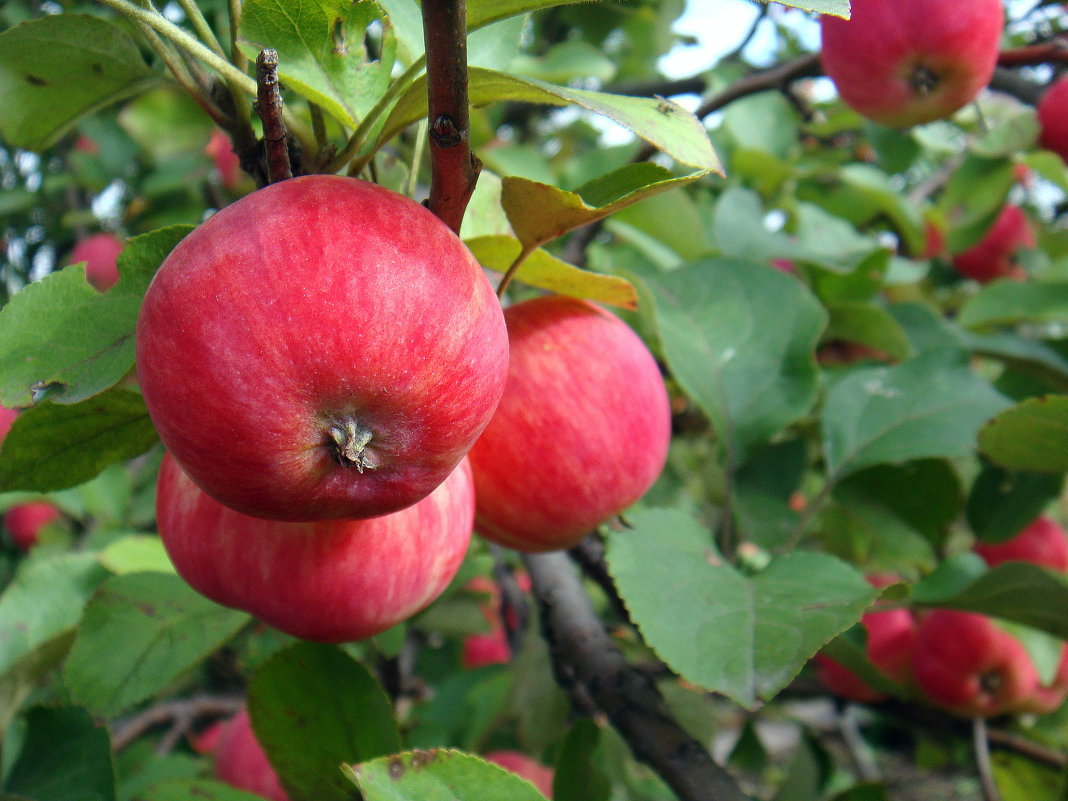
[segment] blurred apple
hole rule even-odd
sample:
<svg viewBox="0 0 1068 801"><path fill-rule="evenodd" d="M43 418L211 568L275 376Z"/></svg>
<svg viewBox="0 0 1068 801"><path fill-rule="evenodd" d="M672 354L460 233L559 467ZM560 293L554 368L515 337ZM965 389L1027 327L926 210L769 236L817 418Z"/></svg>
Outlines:
<svg viewBox="0 0 1068 801"><path fill-rule="evenodd" d="M254 734L247 709L243 708L228 720L215 723L193 741L193 747L200 753L212 754L213 771L216 778L232 787L256 794L272 801L290 801L275 771Z"/></svg>
<svg viewBox="0 0 1068 801"><path fill-rule="evenodd" d="M38 542L41 531L48 525L60 519L62 513L52 504L45 501L36 501L16 505L10 508L3 516L3 525L14 544L22 551L27 551Z"/></svg>
<svg viewBox="0 0 1068 801"><path fill-rule="evenodd" d="M115 284L119 278L116 262L117 257L125 245L113 233L101 232L89 236L76 243L69 260L71 264L85 262L85 275L90 284L99 291L105 291Z"/></svg>
<svg viewBox="0 0 1068 801"><path fill-rule="evenodd" d="M521 752L509 750L500 750L484 754L485 759L529 781L545 796L551 799L553 795L553 786L554 770L534 760Z"/></svg>
<svg viewBox="0 0 1068 801"><path fill-rule="evenodd" d="M978 243L953 257L953 265L959 274L985 284L999 278L1011 278L1019 280L1026 278L1026 273L1016 260L1017 250L1036 247L1035 235L1028 217L1020 207L1011 204L1003 207L991 227Z"/></svg>

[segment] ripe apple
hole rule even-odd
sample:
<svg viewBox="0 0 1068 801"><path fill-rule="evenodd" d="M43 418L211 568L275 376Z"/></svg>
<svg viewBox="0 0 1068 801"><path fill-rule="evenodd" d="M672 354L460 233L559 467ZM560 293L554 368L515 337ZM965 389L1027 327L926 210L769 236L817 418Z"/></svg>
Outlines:
<svg viewBox="0 0 1068 801"><path fill-rule="evenodd" d="M1001 0L852 0L850 20L823 14L821 22L823 68L834 83L842 100L864 117L901 129L947 117L968 103L989 83L996 65L1004 18Z"/></svg>
<svg viewBox="0 0 1068 801"><path fill-rule="evenodd" d="M1040 128L1039 145L1059 155L1068 163L1068 75L1054 82L1043 95L1036 108Z"/></svg>
<svg viewBox="0 0 1068 801"><path fill-rule="evenodd" d="M545 296L510 306L505 314L510 342L510 362L506 390L495 415L470 452L476 487L478 532L487 538L520 551L537 552L570 547L596 527L638 500L656 479L665 463L671 428L669 400L658 366L641 339L619 318L589 302L561 296Z"/></svg>
<svg viewBox="0 0 1068 801"><path fill-rule="evenodd" d="M866 653L869 661L882 673L899 684L909 685L913 682L912 665L916 634L916 623L908 609L899 608L868 612L863 615L861 621L867 636ZM843 697L862 702L881 701L885 696L867 685L862 678L822 653L816 656L817 675L828 689Z"/></svg>
<svg viewBox="0 0 1068 801"><path fill-rule="evenodd" d="M1047 516L1040 516L1008 541L997 543L989 543L977 542L972 549L983 558L990 567L1009 561L1023 561L1060 572L1068 572L1068 533L1056 522Z"/></svg>
<svg viewBox="0 0 1068 801"><path fill-rule="evenodd" d="M135 333L137 369L147 407L166 447L200 487L215 499L243 513L276 521L371 517L402 509L425 497L451 473L489 421L503 391L507 370L507 334L500 305L484 272L459 238L428 210L412 200L368 182L336 176L316 175L290 179L253 192L220 211L192 232L166 258L147 291Z"/></svg>
<svg viewBox="0 0 1068 801"><path fill-rule="evenodd" d="M467 583L466 589L476 592L487 593L490 597L490 601L482 606L480 610L492 629L489 633L470 634L464 637L461 664L467 670L487 665L508 663L511 658L511 650L502 618L500 589L497 583L486 576L476 576ZM515 577L522 592L529 592L531 588L530 577L525 573L520 573ZM516 620L509 620L509 626L516 626Z"/></svg>
<svg viewBox="0 0 1068 801"><path fill-rule="evenodd" d="M212 132L208 143L204 149L204 153L211 158L215 167L218 172L223 186L230 191L237 189L243 181L244 177L240 165L240 159L234 151L230 140L222 130L215 128Z"/></svg>
<svg viewBox="0 0 1068 801"><path fill-rule="evenodd" d="M371 519L298 522L269 521L244 515L217 502L200 490L168 454L161 465L157 489L157 520L159 535L178 573L197 591L218 603L247 611L267 624L296 637L323 642L355 641L378 633L426 608L445 588L461 564L472 532L474 513L473 484L469 464L464 460L432 495L401 511Z"/></svg>
<svg viewBox="0 0 1068 801"><path fill-rule="evenodd" d="M216 778L232 787L258 795L271 801L290 801L275 771L254 734L247 709L243 707L229 720L217 722L200 736L194 746L199 752L212 754L213 772Z"/></svg>
<svg viewBox="0 0 1068 801"><path fill-rule="evenodd" d="M1033 248L1036 244L1035 235L1027 215L1017 206L1009 204L1003 207L991 227L978 243L953 257L952 262L958 274L985 283L1004 277L1019 279L1025 278L1026 274L1016 260L1017 250L1024 248Z"/></svg>
<svg viewBox="0 0 1068 801"><path fill-rule="evenodd" d="M82 239L75 244L69 259L71 264L85 262L85 273L87 281L100 292L105 291L118 282L119 276L116 264L117 257L124 247L124 243L113 234L105 232L99 232Z"/></svg>
<svg viewBox="0 0 1068 801"><path fill-rule="evenodd" d="M49 502L43 501L34 501L16 505L7 510L3 517L3 526L7 531L13 543L21 550L25 552L37 543L41 530L61 517L59 510Z"/></svg>
<svg viewBox="0 0 1068 801"><path fill-rule="evenodd" d="M825 654L821 652L815 655L814 660L817 677L822 685L833 694L846 699L861 703L875 703L886 700L887 696L871 687L854 672Z"/></svg>
<svg viewBox="0 0 1068 801"><path fill-rule="evenodd" d="M553 786L554 770L538 762L521 752L510 750L500 750L485 754L483 759L498 765L530 782L547 798L551 799L553 795Z"/></svg>
<svg viewBox="0 0 1068 801"><path fill-rule="evenodd" d="M1034 693L1020 705L1019 711L1039 715L1049 714L1059 708L1068 696L1068 642L1062 647L1062 655L1056 672L1052 680L1047 684L1038 686Z"/></svg>
<svg viewBox="0 0 1068 801"><path fill-rule="evenodd" d="M954 610L938 609L925 616L919 624L915 643L913 665L916 685L929 700L951 712L966 717L991 717L1017 710L1025 701L1033 696L1039 685L1037 672L1027 652L1018 640L1000 628L987 616Z"/></svg>

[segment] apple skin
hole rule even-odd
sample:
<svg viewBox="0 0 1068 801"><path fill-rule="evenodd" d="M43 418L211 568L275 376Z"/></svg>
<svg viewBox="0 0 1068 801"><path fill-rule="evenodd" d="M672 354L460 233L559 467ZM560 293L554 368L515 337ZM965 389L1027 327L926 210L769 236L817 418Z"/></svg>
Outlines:
<svg viewBox="0 0 1068 801"><path fill-rule="evenodd" d="M213 771L216 778L232 787L258 795L271 801L290 801L274 769L254 734L247 709L243 707L229 720L217 722L200 736L194 746L203 753L212 753Z"/></svg>
<svg viewBox="0 0 1068 801"><path fill-rule="evenodd" d="M15 419L18 415L18 410L0 406L0 444L1 444L12 426Z"/></svg>
<svg viewBox="0 0 1068 801"><path fill-rule="evenodd" d="M866 652L868 659L878 670L897 683L908 686L913 682L913 662L917 625L908 609L889 609L865 613L861 620L867 636ZM884 700L885 695L868 686L859 676L821 652L816 657L817 676L826 687L837 695L857 701L867 703Z"/></svg>
<svg viewBox="0 0 1068 801"><path fill-rule="evenodd" d="M101 293L118 283L119 277L116 261L125 244L111 233L101 232L89 236L76 243L69 258L71 264L85 262L85 273L87 281Z"/></svg>
<svg viewBox="0 0 1068 801"><path fill-rule="evenodd" d="M12 506L3 516L3 525L15 545L23 552L27 551L37 543L40 532L44 527L59 519L62 515L55 506L45 501L35 501Z"/></svg>
<svg viewBox="0 0 1068 801"><path fill-rule="evenodd" d="M822 51L821 58L825 73L832 79L842 100L867 119L900 129L948 117L968 103L989 83L996 65L1004 17L1001 0L852 0L850 20L828 15L821 16Z"/></svg>
<svg viewBox="0 0 1068 801"><path fill-rule="evenodd" d="M554 770L534 760L521 752L509 750L500 750L484 754L483 758L525 779L531 783L547 798L551 799L553 795L553 788Z"/></svg>
<svg viewBox="0 0 1068 801"><path fill-rule="evenodd" d="M1068 572L1068 533L1056 522L1047 516L1040 516L1008 541L997 543L976 543L972 549L980 555L989 566L993 567L1008 561L1021 561L1048 568L1060 572Z"/></svg>
<svg viewBox="0 0 1068 801"><path fill-rule="evenodd" d="M241 169L239 156L233 151L232 145L226 134L221 130L216 128L212 132L208 143L204 149L204 153L211 158L215 167L219 174L222 185L228 190L233 191L239 188L244 181L245 177Z"/></svg>
<svg viewBox="0 0 1068 801"><path fill-rule="evenodd" d="M1042 715L1048 714L1058 709L1068 697L1068 642L1062 647L1062 655L1056 672L1050 683L1038 686L1032 695L1021 704L1018 711L1031 714Z"/></svg>
<svg viewBox="0 0 1068 801"><path fill-rule="evenodd" d="M464 637L461 658L462 667L469 670L488 665L508 663L511 659L511 650L502 619L500 586L487 576L476 576L467 583L466 587L469 591L487 593L491 601L481 606L481 611L491 628L489 633L470 634ZM517 584L524 593L530 592L531 588L530 576L525 573L518 573L516 577ZM516 625L516 621L510 619L510 625Z"/></svg>
<svg viewBox="0 0 1068 801"><path fill-rule="evenodd" d="M815 655L814 662L817 677L822 685L833 694L846 699L860 703L876 703L886 700L887 696L871 687L854 672L825 654L821 652Z"/></svg>
<svg viewBox="0 0 1068 801"><path fill-rule="evenodd" d="M351 178L317 175L290 179L259 190L226 207L189 234L165 260L147 290L136 330L136 362L145 402L163 442L197 484L215 499L243 513L276 521L371 517L402 509L425 497L449 475L490 420L504 387L507 371L507 335L499 302L481 267L456 235L422 205L379 186Z"/></svg>
<svg viewBox="0 0 1068 801"><path fill-rule="evenodd" d="M978 614L945 609L931 611L920 623L916 637L913 666L917 688L934 704L963 717L990 717L1016 711L1032 697L1039 685L1037 672L1022 643L995 625L991 618Z"/></svg>
<svg viewBox="0 0 1068 801"><path fill-rule="evenodd" d="M1068 163L1068 75L1057 80L1049 87L1040 100L1036 108L1040 129L1038 142L1042 147L1055 153Z"/></svg>
<svg viewBox="0 0 1068 801"><path fill-rule="evenodd" d="M540 552L566 548L639 499L657 478L665 463L671 432L669 400L658 365L640 338L622 320L590 302L561 296L545 296L515 304L505 311L510 343L508 382L498 410L470 453L475 478L477 505L477 531L486 538L519 551Z"/></svg>
<svg viewBox="0 0 1068 801"><path fill-rule="evenodd" d="M157 488L157 525L162 541L179 575L198 592L222 605L247 611L267 624L296 637L321 642L354 641L370 637L419 612L440 595L461 565L472 531L474 515L473 484L469 464L464 460L432 495L406 509L379 518L304 522L268 521L241 514L218 503L197 488L168 453L161 464Z"/></svg>
<svg viewBox="0 0 1068 801"><path fill-rule="evenodd" d="M1027 275L1016 262L1015 256L1017 249L1034 247L1036 243L1034 232L1027 215L1017 206L1009 204L1003 207L991 227L977 244L952 257L953 266L960 275L985 284L999 278L1023 279Z"/></svg>

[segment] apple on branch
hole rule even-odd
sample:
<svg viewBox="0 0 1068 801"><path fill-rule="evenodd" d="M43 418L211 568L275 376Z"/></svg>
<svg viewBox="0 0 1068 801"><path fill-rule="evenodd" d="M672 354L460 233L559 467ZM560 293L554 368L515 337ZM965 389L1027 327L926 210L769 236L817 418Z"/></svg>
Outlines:
<svg viewBox="0 0 1068 801"><path fill-rule="evenodd" d="M999 543L976 542L972 548L991 567L1010 561L1021 561L1048 568L1061 573L1068 572L1068 534L1061 525L1047 516L1040 516L1010 539Z"/></svg>
<svg viewBox="0 0 1068 801"><path fill-rule="evenodd" d="M211 755L213 773L216 778L229 786L255 794L271 801L290 801L252 728L247 708L243 707L228 720L217 721L193 740L194 750Z"/></svg>
<svg viewBox="0 0 1068 801"><path fill-rule="evenodd" d="M1021 249L1035 247L1036 242L1034 231L1026 214L1020 207L1009 204L1003 207L991 226L977 244L952 257L953 266L960 275L985 284L999 278L1010 278L1020 280L1026 278L1026 273L1017 261L1017 252Z"/></svg>
<svg viewBox="0 0 1068 801"><path fill-rule="evenodd" d="M245 514L275 520L351 519L385 514L412 505L429 494L452 472L491 418L502 392L507 372L508 344L501 306L483 270L457 236L421 204L379 186L347 177L317 175L289 179L256 191L221 210L183 239L165 260L149 286L136 328L136 364L145 402L163 443L195 483L213 498Z"/></svg>

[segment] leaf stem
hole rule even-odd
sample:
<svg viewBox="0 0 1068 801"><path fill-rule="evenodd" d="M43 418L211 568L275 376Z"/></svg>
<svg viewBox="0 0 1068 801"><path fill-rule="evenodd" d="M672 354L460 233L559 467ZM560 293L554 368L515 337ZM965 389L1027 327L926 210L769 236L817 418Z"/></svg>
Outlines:
<svg viewBox="0 0 1068 801"><path fill-rule="evenodd" d="M496 294L500 300L503 296L508 287L521 266L526 260L540 245L535 244L524 244L522 250L504 274L498 286Z"/></svg>
<svg viewBox="0 0 1068 801"><path fill-rule="evenodd" d="M222 58L226 59L226 54L210 26L197 5L193 0L176 0L186 14L201 40Z"/></svg>

